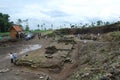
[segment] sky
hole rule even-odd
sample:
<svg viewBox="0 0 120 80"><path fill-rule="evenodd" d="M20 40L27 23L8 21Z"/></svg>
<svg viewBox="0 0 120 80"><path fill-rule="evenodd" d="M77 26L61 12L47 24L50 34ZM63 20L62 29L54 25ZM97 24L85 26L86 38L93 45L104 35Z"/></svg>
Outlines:
<svg viewBox="0 0 120 80"><path fill-rule="evenodd" d="M120 10L119 12L120 7L119 2L120 4L120 0L0 0L0 12L5 14L9 14L10 18L10 20L16 23L18 18L19 19L25 20L28 19L28 22L30 29L38 29L37 24L41 25L45 23L45 25L44 25L47 29L52 27L49 26L52 24L53 24L54 28L60 28L60 26L69 27L69 24L73 24L88 23L95 22L99 20L108 21L112 22L120 20ZM27 24L24 21L23 25Z"/></svg>

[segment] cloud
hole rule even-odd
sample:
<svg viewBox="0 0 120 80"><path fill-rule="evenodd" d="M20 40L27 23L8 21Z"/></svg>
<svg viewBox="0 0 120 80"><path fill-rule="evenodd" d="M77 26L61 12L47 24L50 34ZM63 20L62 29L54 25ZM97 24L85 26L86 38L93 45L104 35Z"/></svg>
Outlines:
<svg viewBox="0 0 120 80"><path fill-rule="evenodd" d="M0 11L4 13L9 14L11 18L10 19L14 21L19 18L22 19L29 19L29 23L31 27L31 28L35 28L32 26L37 26L35 25L44 23L48 24L52 24L53 23L57 25L74 23L78 23L78 24L82 22L90 22L95 21L101 19L99 20L110 21L115 21L119 20L120 14L119 10L120 6L119 4L120 2L119 0L90 0L92 1L88 0L28 0L11 0L13 1L7 0L1 0L0 3Z"/></svg>
<svg viewBox="0 0 120 80"><path fill-rule="evenodd" d="M61 17L70 16L68 14L62 11L58 10L51 10L47 11L43 11L42 13L47 15L48 16L56 18L57 17Z"/></svg>

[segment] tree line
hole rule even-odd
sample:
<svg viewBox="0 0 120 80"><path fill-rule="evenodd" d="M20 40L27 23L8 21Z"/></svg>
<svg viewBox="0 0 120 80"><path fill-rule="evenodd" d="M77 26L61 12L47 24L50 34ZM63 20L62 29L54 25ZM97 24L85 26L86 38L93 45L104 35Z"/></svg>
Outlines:
<svg viewBox="0 0 120 80"><path fill-rule="evenodd" d="M84 23L76 24L70 24L70 27L73 28L79 28L92 27L96 27L105 26L115 23L113 22L107 22L109 21L105 22L101 20L99 20L95 22L91 22L90 24L88 23L82 24Z"/></svg>
<svg viewBox="0 0 120 80"><path fill-rule="evenodd" d="M15 24L12 20L11 22L9 18L11 17L7 14L0 13L0 32L8 32L11 26L14 25L19 25L23 30L23 26L22 23L26 23L25 30L28 31L29 31L28 20L28 19L25 20L17 19L17 22Z"/></svg>
<svg viewBox="0 0 120 80"><path fill-rule="evenodd" d="M117 22L108 24L110 25L106 24L108 25L103 25L91 27L83 27L85 28L81 27L80 28L73 25L72 24L71 28L65 28L56 30L57 34L59 32L61 34L66 34L64 35L71 34L98 34L98 33L102 34L115 31L120 31L120 22L119 21Z"/></svg>
<svg viewBox="0 0 120 80"><path fill-rule="evenodd" d="M11 17L7 14L0 13L0 32L8 32L9 29L14 23L8 19Z"/></svg>

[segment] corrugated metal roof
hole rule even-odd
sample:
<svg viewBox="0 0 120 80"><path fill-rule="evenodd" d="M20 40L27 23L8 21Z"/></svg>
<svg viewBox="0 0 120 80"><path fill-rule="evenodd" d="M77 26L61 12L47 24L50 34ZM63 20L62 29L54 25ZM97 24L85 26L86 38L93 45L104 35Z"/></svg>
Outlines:
<svg viewBox="0 0 120 80"><path fill-rule="evenodd" d="M18 26L13 26L13 28L17 31L22 31L22 29Z"/></svg>

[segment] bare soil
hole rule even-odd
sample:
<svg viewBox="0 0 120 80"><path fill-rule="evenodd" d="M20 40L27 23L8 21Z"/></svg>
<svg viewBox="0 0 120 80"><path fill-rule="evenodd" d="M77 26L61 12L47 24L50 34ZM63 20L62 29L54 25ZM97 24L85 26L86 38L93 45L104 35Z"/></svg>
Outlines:
<svg viewBox="0 0 120 80"><path fill-rule="evenodd" d="M8 58L8 54L11 52L16 52L18 56L18 58L19 58L25 55L26 54L20 54L21 50L25 48L26 46L24 45L33 45L38 44L42 45L42 48L35 51L44 51L45 47L46 47L52 43L50 38L46 39L40 39L40 41L37 37L28 41L23 40L19 40L15 42L8 42L10 41L3 43L1 43L0 52L0 60L1 58L0 62L1 66L0 67L0 80L66 80L76 69L77 71L78 64L78 60L77 58L78 54L75 54L77 53L78 50L76 50L77 48L75 47L79 47L76 45L78 44L74 45L74 48L72 52L70 53L72 57L71 56L72 62L73 63L67 63L63 65L65 66L63 66L61 71L58 73L54 73L52 70L52 73L49 69L45 68L42 68L36 69L28 67L21 66L17 66L13 64L10 63L10 59ZM32 52L27 52L27 54L31 53ZM71 53L76 53L74 54L73 54Z"/></svg>
<svg viewBox="0 0 120 80"><path fill-rule="evenodd" d="M53 43L51 38L45 39L40 39L40 41L37 37L28 41L22 40L20 40L16 42L11 42L1 43L0 48L0 80L76 80L83 80L81 79L88 80L98 80L98 78L100 78L103 73L106 74L108 73L112 65L113 67L114 63L116 65L118 64L119 66L118 60L120 59L119 54L120 56L119 47L119 42L103 42L88 40L81 40L80 42L78 38L76 44L74 44L73 49L70 53L72 62L70 63L65 63L61 70L58 73L54 72L54 70L58 70L58 68L52 70L48 68L34 68L23 66L17 66L13 64L10 63L10 59L8 57L9 52L16 52L18 56L18 58L20 58L26 54L28 54L28 55L32 53L32 51L28 52L24 54L20 54L21 50L27 47L26 45L33 45L38 44L42 45L42 48L36 50L33 52L39 53L37 52L41 53L44 52L46 47L51 44ZM95 78L90 79L91 75ZM104 68L105 65L105 70ZM119 69L120 69L120 68L116 68ZM50 64L49 62L48 64Z"/></svg>
<svg viewBox="0 0 120 80"><path fill-rule="evenodd" d="M16 52L18 56L18 58L25 55L26 54L20 54L21 50L27 47L26 45L32 45L39 44L43 46L41 47L45 47L48 43L49 45L49 38L48 40L42 39L39 40L37 37L28 41L22 40L20 40L13 42L8 41L0 44L0 80L43 80L41 79L40 78L41 74L44 74L40 72L38 74L26 69L22 67L15 66L15 65L10 63L9 54L10 52L14 52L12 53Z"/></svg>

